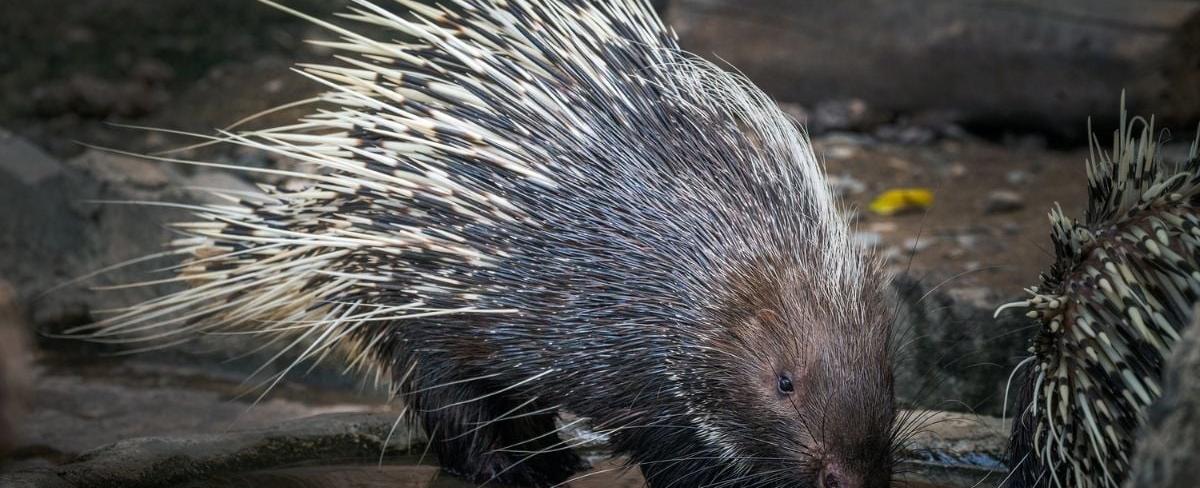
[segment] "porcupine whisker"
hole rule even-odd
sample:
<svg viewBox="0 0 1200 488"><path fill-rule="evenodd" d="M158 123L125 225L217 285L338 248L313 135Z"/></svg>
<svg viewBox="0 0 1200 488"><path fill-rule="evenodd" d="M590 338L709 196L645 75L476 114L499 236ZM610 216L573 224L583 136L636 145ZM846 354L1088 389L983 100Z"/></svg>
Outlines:
<svg viewBox="0 0 1200 488"><path fill-rule="evenodd" d="M1002 414L1001 418L1002 422L1007 420L1007 410L1009 403L1009 393L1011 390L1013 380L1016 375L1021 369L1036 360L1036 356L1031 356L1022 360L1014 367L1007 380L1004 391L1005 392L1002 404Z"/></svg>
<svg viewBox="0 0 1200 488"><path fill-rule="evenodd" d="M417 390L406 392L405 391L404 396L412 395L426 392L437 389L488 379L495 378L503 375L503 373L496 372L498 373L493 373L481 375L470 378L451 381L427 387Z"/></svg>
<svg viewBox="0 0 1200 488"><path fill-rule="evenodd" d="M710 488L721 488L731 486L743 486L742 483L747 483L755 479L776 476L780 473L788 471L788 468L779 468L775 470L771 470L755 473L745 474L738 478L734 478L712 484L707 484L703 487Z"/></svg>
<svg viewBox="0 0 1200 488"><path fill-rule="evenodd" d="M446 439L448 441L475 434L477 432L497 423L510 420L554 413L558 411L561 407L559 404L522 413L517 413L524 409L537 401L538 397L531 397L511 409L496 417L484 421L468 423L475 426L473 428L453 437Z"/></svg>
<svg viewBox="0 0 1200 488"><path fill-rule="evenodd" d="M555 372L555 370L549 369L538 374L515 383L495 391L466 400L457 402L450 403L432 410L425 410L435 412L471 403L488 398L513 390L544 377L549 374Z"/></svg>
<svg viewBox="0 0 1200 488"><path fill-rule="evenodd" d="M560 450L567 450L586 443L586 441L581 439L563 439L556 437L559 433L578 425L585 420L581 418L563 424L553 429L536 436L505 446L490 450L489 452L496 453L523 454L529 455L519 460L510 467L514 467L538 454ZM516 449L514 448L538 441L551 436L555 437L559 441L549 446L535 451ZM498 476L503 473L497 473Z"/></svg>
<svg viewBox="0 0 1200 488"><path fill-rule="evenodd" d="M732 464L723 464L712 463L697 470L700 473L711 473L720 468L722 474L726 472L734 465ZM682 483L687 482L681 479L676 479L667 485L666 488L674 488ZM706 480L701 487L702 488L709 486L711 482ZM705 477L712 477L711 474ZM679 461L683 463L683 460Z"/></svg>

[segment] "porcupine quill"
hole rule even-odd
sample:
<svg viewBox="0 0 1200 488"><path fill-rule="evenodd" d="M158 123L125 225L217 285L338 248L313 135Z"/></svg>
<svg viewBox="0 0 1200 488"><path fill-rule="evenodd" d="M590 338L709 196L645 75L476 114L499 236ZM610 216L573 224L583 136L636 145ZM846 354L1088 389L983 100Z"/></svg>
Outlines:
<svg viewBox="0 0 1200 488"><path fill-rule="evenodd" d="M1146 409L1159 397L1163 363L1185 327L1200 296L1200 162L1197 158L1197 142L1192 143L1186 162L1175 165L1163 161L1152 119L1127 118L1122 98L1121 123L1107 152L1093 134L1087 166L1088 202L1083 222L1066 216L1058 206L1049 213L1056 261L1041 277L1041 283L1027 290L1031 298L999 307L997 314L1009 308L1021 309L1041 326L1024 367L1022 391L1013 425L1009 459L1013 471L1006 487L1039 487L1117 488L1127 476L1137 429L1146 421Z"/></svg>
<svg viewBox="0 0 1200 488"><path fill-rule="evenodd" d="M894 449L909 424L894 420L890 326L878 263L853 244L807 139L770 99L743 79L683 52L646 3L639 1L455 0L446 8L402 0L405 16L364 0L355 0L344 18L382 29L409 42L376 38L263 1L331 29L341 39L319 43L338 52L336 64L302 65L298 72L327 87L322 108L292 125L217 138L310 164L313 170L245 169L309 180L311 186L297 190L264 186L261 196L222 195L229 204L196 207L197 220L174 226L187 235L171 244L183 261L173 279L190 286L132 307L74 332L96 340L170 344L199 333L250 330L307 360L342 353L350 366L385 380L425 429L444 469L478 482L538 486L558 485L584 466L554 422L562 409L586 418L642 471L651 487L881 487L890 484Z"/></svg>

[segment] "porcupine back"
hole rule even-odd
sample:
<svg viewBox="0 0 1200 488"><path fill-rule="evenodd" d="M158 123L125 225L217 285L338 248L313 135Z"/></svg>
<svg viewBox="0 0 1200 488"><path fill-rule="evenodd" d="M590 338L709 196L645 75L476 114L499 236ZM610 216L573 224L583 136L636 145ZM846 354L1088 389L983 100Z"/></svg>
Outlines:
<svg viewBox="0 0 1200 488"><path fill-rule="evenodd" d="M1088 163L1088 205L1083 223L1066 216L1059 207L1050 212L1056 261L1041 277L1041 284L1029 289L1031 299L1004 306L1022 308L1041 325L1023 374L1025 379L1012 434L1009 464L1014 468L1010 487L1058 486L1115 488L1126 478L1137 429L1145 422L1146 408L1159 397L1163 361L1185 326L1190 323L1194 304L1200 299L1200 162L1194 142L1186 162L1173 166L1162 161L1151 120L1127 119L1122 107L1121 122L1110 151L1104 151L1094 135Z"/></svg>
<svg viewBox="0 0 1200 488"><path fill-rule="evenodd" d="M339 351L383 379L412 369L396 351L412 340L434 349L448 341L479 341L479 363L503 356L517 385L548 384L566 392L586 381L600 388L625 388L629 371L671 376L670 364L649 361L684 340L712 333L710 310L731 293L728 282L749 262L806 263L809 292L831 303L858 301L867 260L853 251L806 139L769 99L737 77L679 51L674 37L642 2L467 0L447 10L401 0L412 16L402 16L365 1L354 1L347 19L391 30L409 42L371 39L348 28L309 18L341 36L340 41L319 43L338 51L336 65L301 65L299 72L328 87L322 108L292 125L224 136L230 141L311 164L310 172L255 170L303 178L313 185L297 191L265 186L262 196L228 196L229 204L199 208L196 221L175 226L190 236L171 243L184 260L177 278L191 287L138 305L81 330L100 340L171 341L201 332L253 329L310 359ZM647 330L643 325L667 315L687 328ZM573 375L553 374L571 364Z"/></svg>

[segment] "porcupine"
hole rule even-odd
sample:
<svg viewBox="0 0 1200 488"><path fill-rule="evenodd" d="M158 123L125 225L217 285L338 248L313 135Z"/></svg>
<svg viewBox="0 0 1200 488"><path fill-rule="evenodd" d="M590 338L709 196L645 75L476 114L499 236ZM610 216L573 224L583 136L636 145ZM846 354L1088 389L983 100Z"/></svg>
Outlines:
<svg viewBox="0 0 1200 488"><path fill-rule="evenodd" d="M1174 166L1162 160L1151 119L1127 119L1122 99L1121 124L1115 134L1111 152L1105 152L1093 134L1087 163L1088 199L1084 222L1071 219L1058 206L1050 212L1056 261L1041 277L1041 284L1028 289L1029 299L999 307L997 314L1010 307L1023 309L1041 325L1029 351L1034 354L1019 369L1023 379L1010 441L1009 463L1013 469L1006 487L1040 487L1117 488L1127 476L1135 435L1145 420L1147 407L1159 397L1163 363L1183 327L1190 324L1194 304L1200 299L1200 162L1195 141L1185 162Z"/></svg>
<svg viewBox="0 0 1200 488"><path fill-rule="evenodd" d="M259 196L229 196L231 205L201 207L198 221L175 226L190 235L172 243L185 261L174 279L191 287L130 308L78 332L103 340L171 340L198 332L256 329L315 359L340 350L354 366L387 380L424 427L444 469L476 481L545 487L561 482L584 465L556 433L557 411L568 411L591 420L655 487L881 487L889 484L895 439L890 328L878 264L853 244L807 139L772 101L746 81L681 51L674 36L643 1L459 0L446 9L403 0L405 16L360 0L344 16L411 41L379 40L263 0L334 31L341 40L321 43L340 52L338 65L302 65L298 71L330 88L321 100L330 106L289 126L220 137L313 165L312 171L261 170L307 179L313 185L300 191L269 187Z"/></svg>

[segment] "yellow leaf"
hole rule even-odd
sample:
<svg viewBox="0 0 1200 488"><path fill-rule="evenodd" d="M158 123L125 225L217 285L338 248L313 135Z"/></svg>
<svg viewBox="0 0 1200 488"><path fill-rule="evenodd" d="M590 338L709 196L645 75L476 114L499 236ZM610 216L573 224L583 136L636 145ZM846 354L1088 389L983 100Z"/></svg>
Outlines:
<svg viewBox="0 0 1200 488"><path fill-rule="evenodd" d="M883 192L872 201L869 207L872 212L881 215L888 216L910 211L927 209L932 205L934 198L933 193L925 188L894 188Z"/></svg>

